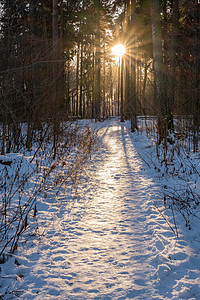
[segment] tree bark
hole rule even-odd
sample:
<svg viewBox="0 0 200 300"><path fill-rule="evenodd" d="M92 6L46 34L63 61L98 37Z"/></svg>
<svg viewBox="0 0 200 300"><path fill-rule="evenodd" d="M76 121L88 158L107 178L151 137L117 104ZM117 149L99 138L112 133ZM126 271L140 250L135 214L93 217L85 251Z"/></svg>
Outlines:
<svg viewBox="0 0 200 300"><path fill-rule="evenodd" d="M176 56L178 40L179 17L179 0L173 0L173 6L172 25L171 39L170 52L170 74L169 83L170 81L169 88L169 107L167 116L168 118L168 128L169 130L173 130L174 125L173 124L173 116L172 112L174 103L175 92L176 76Z"/></svg>
<svg viewBox="0 0 200 300"><path fill-rule="evenodd" d="M124 81L123 83L124 79L123 77L124 73L124 59L122 55L121 60L121 104L120 117L120 121L123 122L124 122L124 83L123 85Z"/></svg>
<svg viewBox="0 0 200 300"><path fill-rule="evenodd" d="M79 115L81 118L83 113L82 110L82 98L83 82L83 43L82 41L80 46L81 48L80 64L80 88L79 103Z"/></svg>
<svg viewBox="0 0 200 300"><path fill-rule="evenodd" d="M97 6L98 13L97 24L96 42L96 75L96 88L95 107L95 117L96 119L100 119L100 114L101 114L100 110L101 106L101 51L100 36L101 38L100 29L100 5L98 1L98 8Z"/></svg>
<svg viewBox="0 0 200 300"><path fill-rule="evenodd" d="M54 152L53 156L54 160L56 156L56 151L58 135L58 123L57 108L58 104L57 90L57 86L58 66L58 0L53 0L53 22L52 20L53 28L53 61L54 59L53 68L53 104L54 108L53 115L53 134L54 138L53 147Z"/></svg>
<svg viewBox="0 0 200 300"><path fill-rule="evenodd" d="M136 91L136 61L134 55L134 45L132 42L130 51L130 55L131 63L130 61L131 67L130 65L131 70L130 79L130 108L131 126L131 131L134 132L137 127L136 107L137 94ZM135 24L135 14L136 4L135 0L132 0L131 3L131 18L130 23L131 21L131 26L132 28Z"/></svg>
<svg viewBox="0 0 200 300"><path fill-rule="evenodd" d="M164 93L163 94L164 89L163 70L164 70L163 59L162 37L162 33L160 9L160 1L158 0L151 0L151 14L152 32L153 54L154 69L155 85L155 96L157 108L158 120L158 125L159 145L163 139L164 137L166 141L167 132L166 134L167 126L165 117L166 113L166 106L165 108L166 101Z"/></svg>
<svg viewBox="0 0 200 300"><path fill-rule="evenodd" d="M77 49L77 56L76 60L77 58L76 71L76 116L78 116L79 104L79 54L80 50L79 48L79 44L78 42Z"/></svg>

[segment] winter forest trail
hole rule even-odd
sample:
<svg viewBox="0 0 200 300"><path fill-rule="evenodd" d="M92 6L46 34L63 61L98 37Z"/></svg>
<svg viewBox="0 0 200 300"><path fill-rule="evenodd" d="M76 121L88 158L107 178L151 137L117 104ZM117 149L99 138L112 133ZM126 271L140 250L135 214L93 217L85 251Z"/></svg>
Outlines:
<svg viewBox="0 0 200 300"><path fill-rule="evenodd" d="M21 296L22 299L169 299L197 299L192 297L187 298L188 290L182 289L184 277L179 268L182 263L186 263L187 254L190 250L181 238L176 245L176 238L170 230L158 212L153 209L152 200L158 197L159 189L147 173L146 166L135 149L126 127L115 121L99 128L99 135L101 143L101 147L93 157L87 172L87 182L81 182L78 188L76 201L72 199L69 206L64 195L58 200L57 208L50 204L46 218L49 223L47 231L38 243L25 250L24 267L20 266L22 272L26 273L23 280L24 292ZM198 283L198 274L194 272L192 289L197 295ZM169 252L178 258L171 263L168 257ZM51 198L47 197L47 201L52 202ZM184 254L182 250L185 246Z"/></svg>

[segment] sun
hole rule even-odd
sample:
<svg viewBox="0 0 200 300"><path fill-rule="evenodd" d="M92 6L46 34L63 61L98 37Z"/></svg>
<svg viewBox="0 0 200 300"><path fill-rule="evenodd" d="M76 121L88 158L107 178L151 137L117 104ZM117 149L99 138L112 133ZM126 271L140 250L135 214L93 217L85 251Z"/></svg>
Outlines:
<svg viewBox="0 0 200 300"><path fill-rule="evenodd" d="M125 49L124 45L120 44L118 44L113 47L112 48L112 54L116 56L117 57L122 57L125 53Z"/></svg>

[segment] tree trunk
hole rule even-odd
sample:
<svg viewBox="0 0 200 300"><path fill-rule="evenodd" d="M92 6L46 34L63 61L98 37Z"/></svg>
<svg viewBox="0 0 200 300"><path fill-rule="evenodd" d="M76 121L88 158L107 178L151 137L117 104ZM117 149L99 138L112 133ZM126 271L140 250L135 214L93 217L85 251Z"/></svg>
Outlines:
<svg viewBox="0 0 200 300"><path fill-rule="evenodd" d="M175 87L176 81L176 55L178 40L179 17L179 0L173 0L173 6L172 25L171 39L170 52L170 76L169 81L170 79L169 90L169 107L167 116L168 118L168 128L169 130L173 130L174 125L173 124L173 115L172 113L174 102Z"/></svg>
<svg viewBox="0 0 200 300"><path fill-rule="evenodd" d="M103 70L103 119L105 118L106 112L106 86L105 88L106 84L105 82L106 80L106 57L105 42L104 45L104 49L103 56L104 60L102 61L104 61Z"/></svg>
<svg viewBox="0 0 200 300"><path fill-rule="evenodd" d="M80 88L79 103L79 116L82 117L82 98L83 82L83 43L82 41L80 46L81 48L80 66Z"/></svg>
<svg viewBox="0 0 200 300"><path fill-rule="evenodd" d="M127 51L124 61L125 61L125 96L124 111L125 119L129 119L130 115L130 52L129 54L130 50L128 48Z"/></svg>
<svg viewBox="0 0 200 300"><path fill-rule="evenodd" d="M54 113L53 120L53 134L54 138L53 147L54 152L53 156L54 160L56 156L56 151L58 135L58 124L57 107L58 103L57 94L57 86L58 66L58 0L53 0L53 46L53 58L54 62L53 67L53 104L54 108L53 115Z"/></svg>
<svg viewBox="0 0 200 300"><path fill-rule="evenodd" d="M98 26L97 25L96 43L96 82L96 89L95 106L95 118L97 119L99 118L100 120L100 116L101 112L100 113L101 107L101 53L100 36L100 17L98 13L98 18L97 22ZM98 9L99 11L99 7L98 5Z"/></svg>
<svg viewBox="0 0 200 300"><path fill-rule="evenodd" d="M119 59L118 66L118 70L117 70L118 72L118 76L117 74L118 78L117 93L117 115L120 116L120 57Z"/></svg>
<svg viewBox="0 0 200 300"><path fill-rule="evenodd" d="M199 148L198 146L199 142L199 134L200 120L199 122L200 116L200 101L199 97L200 93L200 25L199 27L200 21L200 4L198 0L196 0L196 8L194 13L195 21L196 19L195 37L194 52L195 60L193 64L193 68L195 75L196 80L195 81L195 87L194 94L193 99L194 97L193 103L194 101L193 108L193 150L194 152L198 152Z"/></svg>
<svg viewBox="0 0 200 300"><path fill-rule="evenodd" d="M124 87L123 89L124 85L123 83L124 79L123 81L124 77L123 79L124 71L124 59L122 55L121 60L121 103L120 118L121 116L120 121L123 122L124 122Z"/></svg>
<svg viewBox="0 0 200 300"><path fill-rule="evenodd" d="M136 90L136 62L134 50L134 42L133 44L132 42L130 51L130 55L131 63L130 61L131 67L130 65L131 70L130 79L130 109L131 127L131 131L134 132L137 127L136 108L137 95ZM135 14L136 4L135 0L132 0L131 3L131 20L130 20L132 29L135 24Z"/></svg>
<svg viewBox="0 0 200 300"><path fill-rule="evenodd" d="M79 44L78 42L77 49L77 57L76 72L76 116L78 116L79 104L79 52L80 52L79 48Z"/></svg>
<svg viewBox="0 0 200 300"><path fill-rule="evenodd" d="M129 119L130 117L130 62L131 58L130 53L131 50L127 47L124 61L125 67L125 84L124 111L124 115L125 119ZM125 45L128 44L129 44L129 40L130 38L129 33L131 29L130 19L131 13L131 5L130 0L126 0L125 11L125 23L124 27L125 41Z"/></svg>
<svg viewBox="0 0 200 300"><path fill-rule="evenodd" d="M95 46L93 42L93 46L92 61L92 72L93 70L92 79L92 118L95 118L96 116L96 104L95 106L96 100L95 85Z"/></svg>
<svg viewBox="0 0 200 300"><path fill-rule="evenodd" d="M166 142L167 131L166 133L167 127L165 116L166 115L165 104L165 96L163 92L164 88L163 71L164 68L163 63L163 57L162 38L162 34L160 10L160 1L158 0L151 0L151 12L152 34L153 52L154 66L155 86L155 90L156 96L155 94L157 108L158 120L158 125L159 145L163 139L164 138Z"/></svg>

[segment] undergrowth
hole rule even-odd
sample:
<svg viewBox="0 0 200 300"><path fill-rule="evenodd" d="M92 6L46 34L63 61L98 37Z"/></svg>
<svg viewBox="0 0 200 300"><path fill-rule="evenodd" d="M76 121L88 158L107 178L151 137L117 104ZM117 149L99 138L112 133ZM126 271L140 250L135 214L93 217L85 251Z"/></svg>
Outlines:
<svg viewBox="0 0 200 300"><path fill-rule="evenodd" d="M163 212L159 211L165 219L168 217L164 214L169 211L173 221L175 230L173 229L174 233L178 236L178 229L176 223L177 213L180 213L185 221L185 226L191 231L191 224L190 219L191 215L199 218L196 212L200 202L200 189L199 185L200 179L200 173L199 162L200 156L198 152L192 152L192 132L183 135L184 129L179 126L175 127L174 132L170 133L167 140L167 144L165 143L158 144L156 121L156 118L145 118L140 120L140 130L146 132L147 137L153 141L154 147L150 147L150 153L148 156L148 162L156 171L159 178L164 179L165 183L163 187L162 195L164 207Z"/></svg>
<svg viewBox="0 0 200 300"><path fill-rule="evenodd" d="M53 159L54 150L52 146L53 143L50 131L47 130L45 135L35 140L31 152L18 153L1 156L0 163L0 191L1 195L0 212L0 263L4 263L7 259L18 247L18 243L24 232L31 231L29 224L35 222L37 227L37 203L38 199L46 190L51 189L55 197L70 185L76 184L86 162L90 158L95 140L95 133L87 126L80 126L73 122L68 124L63 124L61 128L61 133L57 145L57 154L55 159Z"/></svg>

